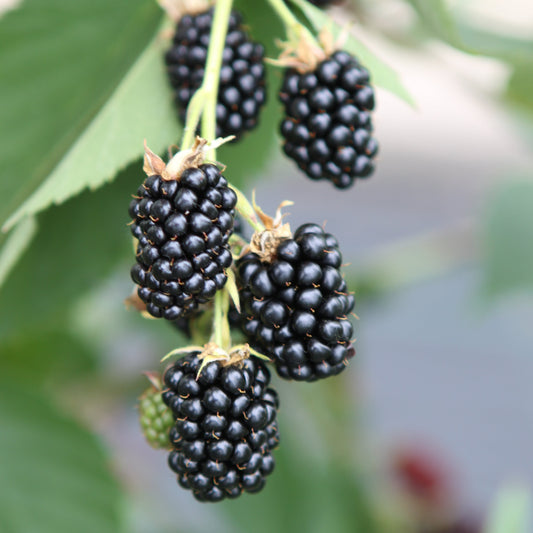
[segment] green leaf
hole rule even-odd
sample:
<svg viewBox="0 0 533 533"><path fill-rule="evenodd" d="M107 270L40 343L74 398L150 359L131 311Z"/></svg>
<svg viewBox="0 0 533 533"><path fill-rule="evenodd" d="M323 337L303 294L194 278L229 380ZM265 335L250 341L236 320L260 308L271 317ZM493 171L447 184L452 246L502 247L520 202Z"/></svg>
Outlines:
<svg viewBox="0 0 533 533"><path fill-rule="evenodd" d="M0 530L4 533L58 533L62 532L91 533L115 533L120 529L119 510L121 499L119 488L109 471L105 454L94 436L48 404L46 398L26 391L22 387L4 383L0 389L0 454L2 458L0 465Z"/></svg>
<svg viewBox="0 0 533 533"><path fill-rule="evenodd" d="M533 53L533 40L518 38L514 36L497 33L473 26L458 20L457 23L457 28L463 44L462 49L467 52L493 57L508 62L530 60Z"/></svg>
<svg viewBox="0 0 533 533"><path fill-rule="evenodd" d="M36 231L36 223L34 218L27 218L20 223L9 235L0 235L0 288L13 267L22 255L29 245Z"/></svg>
<svg viewBox="0 0 533 533"><path fill-rule="evenodd" d="M95 192L87 192L39 215L39 230L34 241L0 289L0 301L7 303L0 306L0 338L6 338L28 328L41 328L60 327L69 317L72 304L103 281L121 260L134 257L130 232L127 225L130 221L126 210L131 197L143 180L142 163L138 161L120 174L114 182ZM126 266L125 279L129 276Z"/></svg>
<svg viewBox="0 0 533 533"><path fill-rule="evenodd" d="M533 55L533 39L523 39L513 36L486 30L475 26L465 21L458 8L454 10L443 0L408 0L418 15L421 22L428 33L428 37L440 39L452 46L467 53L484 55L507 61L525 60Z"/></svg>
<svg viewBox="0 0 533 533"><path fill-rule="evenodd" d="M530 244L533 240L533 181L518 181L507 185L497 191L489 204L488 215L484 231L485 267L485 287L488 293L492 295L525 288L533 288L533 249Z"/></svg>
<svg viewBox="0 0 533 533"><path fill-rule="evenodd" d="M58 204L87 188L94 190L114 178L116 174L132 161L138 159L143 154L143 142L145 138L152 151L159 152L169 145L178 142L179 129L162 60L163 52L160 39L156 38L146 49L125 77L109 100L54 170L26 202L7 221L6 226L10 227L23 217L38 212L53 203Z"/></svg>
<svg viewBox="0 0 533 533"><path fill-rule="evenodd" d="M510 485L502 489L498 495L495 505L491 511L485 533L530 533L532 525L533 509L531 492L527 487L518 485Z"/></svg>
<svg viewBox="0 0 533 533"><path fill-rule="evenodd" d="M375 85L383 88L394 94L412 106L415 105L413 98L404 86L396 72L372 52L358 39L353 36L351 32L347 32L340 25L335 22L322 10L312 5L307 0L290 0L300 8L318 33L324 28L328 28L335 39L346 35L346 40L342 47L346 50L355 55L368 70L371 74L372 81Z"/></svg>
<svg viewBox="0 0 533 533"><path fill-rule="evenodd" d="M513 104L533 115L533 52L528 61L516 62L506 90L506 99Z"/></svg>
<svg viewBox="0 0 533 533"><path fill-rule="evenodd" d="M64 0L25 0L18 9L8 12L0 21L0 70L3 79L0 91L0 123L5 134L0 145L2 200L0 207L0 224L31 196L77 138L109 96L142 50L153 36L161 17L161 11L153 0L78 0L71 2Z"/></svg>
<svg viewBox="0 0 533 533"><path fill-rule="evenodd" d="M464 44L461 39L454 17L448 5L442 0L407 0L417 13L420 19L433 38L437 37L446 42L458 48L463 48Z"/></svg>
<svg viewBox="0 0 533 533"><path fill-rule="evenodd" d="M43 329L37 326L29 330L18 331L16 335L11 336L0 344L0 359L3 377L32 385L32 387L57 386L77 376L86 379L88 375L94 372L97 367L97 359L91 350L63 325L57 329Z"/></svg>

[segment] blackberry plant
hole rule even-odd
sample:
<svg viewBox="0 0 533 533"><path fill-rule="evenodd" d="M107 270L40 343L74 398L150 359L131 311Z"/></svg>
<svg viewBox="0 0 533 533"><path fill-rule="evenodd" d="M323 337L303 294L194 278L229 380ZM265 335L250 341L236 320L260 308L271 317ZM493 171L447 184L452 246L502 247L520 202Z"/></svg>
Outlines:
<svg viewBox="0 0 533 533"><path fill-rule="evenodd" d="M215 149L256 125L258 113L265 100L263 46L250 41L243 29L241 15L231 9L231 0L219 0L215 8L182 14L165 60L185 127L180 151L167 164L145 146L144 171L148 175L130 203L131 231L136 240L136 262L130 273L137 286L136 297L129 300L147 316L167 319L197 345L173 349L167 356L183 356L164 371L164 388L150 389L141 400L141 425L150 444L170 448L168 463L181 485L199 501L212 502L260 491L274 468L273 452L279 439L276 415L279 405L277 393L271 386L267 363L273 363L278 375L288 380L313 381L339 374L356 353L352 344L353 328L349 318L355 302L341 273L342 256L336 238L314 223L303 224L293 233L283 219L280 208L293 202L284 201L273 219L226 181L221 163L217 163ZM284 149L313 179L328 178L340 189L350 186L355 176L369 175L377 145L370 136L373 95L367 71L346 52L331 50L325 37L321 47L281 0L267 0L285 22L294 50L288 45L278 64L287 69L280 94L287 116L283 122ZM243 227L234 232L236 211L255 231L248 241ZM230 324L239 326L246 343L234 345ZM202 137L194 137L200 124Z"/></svg>

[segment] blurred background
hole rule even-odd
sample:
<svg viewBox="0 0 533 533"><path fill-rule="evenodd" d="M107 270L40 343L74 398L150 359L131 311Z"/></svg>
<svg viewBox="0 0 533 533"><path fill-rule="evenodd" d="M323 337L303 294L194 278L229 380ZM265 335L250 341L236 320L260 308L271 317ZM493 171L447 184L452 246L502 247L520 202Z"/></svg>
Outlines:
<svg viewBox="0 0 533 533"><path fill-rule="evenodd" d="M523 0L463 0L348 0L327 12L342 24L352 18L351 33L398 73L415 105L379 88L374 123L380 150L375 176L345 192L307 179L281 153L276 129L280 111L275 95L281 72L270 69L270 100L258 135L219 151L230 180L250 194L253 188L264 211L273 212L282 199L294 200L289 220L294 227L305 222L323 223L339 239L346 263L345 274L356 294L357 359L333 383L293 384L272 377L282 399L280 418L282 445L276 453L277 467L261 494L215 505L199 504L176 484L163 452L153 451L142 438L137 419L136 400L148 384L141 372L159 369L162 355L187 342L166 324L142 319L122 304L133 288L128 274L133 255L126 225L129 196L141 182L142 139L159 151L180 139L160 58L164 45L159 27L161 12L154 2L30 0L18 4L0 0L0 183L3 190L0 223L16 213L8 232L0 237L0 532L12 533L80 531L175 532L223 532L530 533L530 491L533 481L533 149L533 5ZM252 33L275 55L274 39L283 34L265 3L234 2L244 12Z"/></svg>

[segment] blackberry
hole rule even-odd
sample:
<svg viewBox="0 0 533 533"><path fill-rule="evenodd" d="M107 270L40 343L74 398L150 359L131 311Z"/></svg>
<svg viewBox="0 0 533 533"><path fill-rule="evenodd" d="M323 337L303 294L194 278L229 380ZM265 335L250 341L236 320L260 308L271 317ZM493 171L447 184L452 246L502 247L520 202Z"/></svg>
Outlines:
<svg viewBox="0 0 533 533"><path fill-rule="evenodd" d="M284 140L283 149L286 155L293 159L301 169L313 180L328 179L339 189L345 189L353 185L355 179L368 177L374 170L373 159L378 150L378 144L371 135L373 129L370 112L374 109L374 91L369 82L370 78L368 71L350 54L344 51L337 51L323 61L311 72L302 73L293 68L286 71L279 96L285 108L285 118L281 121L280 131Z"/></svg>
<svg viewBox="0 0 533 533"><path fill-rule="evenodd" d="M139 406L139 419L143 434L150 445L155 448L169 448L169 432L174 423L173 417L171 411L163 402L160 388L152 386L141 396Z"/></svg>
<svg viewBox="0 0 533 533"><path fill-rule="evenodd" d="M354 355L355 351L350 341L353 334L353 327L346 315L352 311L355 301L353 295L348 293L346 283L339 271L342 260L337 241L331 234L325 233L321 227L314 224L304 224L298 228L293 237L281 240L270 261L262 261L257 253L248 253L238 263L242 317L242 328L250 343L263 353L273 358L278 374L283 378L304 381L311 381L338 374L345 368L347 359Z"/></svg>
<svg viewBox="0 0 533 533"><path fill-rule="evenodd" d="M160 173L148 176L130 204L129 213L133 220L130 231L138 241L135 265L131 268L131 277L138 286L137 292L139 297L146 305L147 312L155 317L162 317L173 321L193 313L199 305L208 301L223 287L227 279L225 269L231 265L232 257L228 244L232 230L237 198L218 168L210 163L184 169L175 179L162 176L167 171L160 169Z"/></svg>
<svg viewBox="0 0 533 533"><path fill-rule="evenodd" d="M232 9L224 48L216 113L217 126L216 137L234 135L238 138L245 132L257 126L260 109L266 101L266 91L264 59L264 48L261 44L252 41L242 25L242 14ZM174 99L181 120L185 123L186 109L193 95L202 83L204 75L211 28L213 20L213 7L207 11L195 15L187 14L179 20L173 40L172 47L166 52L165 59L169 79L174 91Z"/></svg>
<svg viewBox="0 0 533 533"><path fill-rule="evenodd" d="M200 501L215 502L227 498L236 498L244 491L252 493L260 491L264 486L266 478L274 469L274 460L270 451L277 447L279 438L276 417L279 404L277 393L268 386L270 379L269 371L260 360L251 357L227 366L217 361L207 363L197 377L202 361L199 352L191 352L167 369L163 378L167 389L162 396L165 403L172 409L176 422L170 433L170 438L173 449L168 456L169 467L178 475L178 483L183 487L192 491L195 498Z"/></svg>

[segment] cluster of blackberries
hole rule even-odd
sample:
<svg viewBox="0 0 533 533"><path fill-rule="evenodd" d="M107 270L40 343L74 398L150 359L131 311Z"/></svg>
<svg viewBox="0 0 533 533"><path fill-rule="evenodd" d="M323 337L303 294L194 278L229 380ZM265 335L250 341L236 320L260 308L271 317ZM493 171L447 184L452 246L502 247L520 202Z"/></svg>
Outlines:
<svg viewBox="0 0 533 533"><path fill-rule="evenodd" d="M354 296L348 293L346 283L339 271L342 259L336 239L315 224L304 224L297 229L293 238L283 240L278 246L273 260L264 263L256 253L246 254L238 263L243 329L251 344L260 351L273 358L278 374L284 378L305 381L310 381L338 374L344 369L348 359L356 353L351 343L353 328L347 316L354 307Z"/></svg>
<svg viewBox="0 0 533 533"><path fill-rule="evenodd" d="M137 241L136 263L131 270L132 279L138 286L137 295L146 305L146 309L152 316L175 320L194 312L200 304L209 301L228 279L225 270L232 264L232 257L228 244L232 231L237 197L218 168L210 163L184 170L177 180L164 180L159 174L147 177L130 204L129 213L133 220L131 231Z"/></svg>
<svg viewBox="0 0 533 533"><path fill-rule="evenodd" d="M144 432L153 444L170 446L169 463L181 486L191 491L197 500L214 502L261 490L274 467L272 452L280 441L276 417L279 404L277 394L270 386L270 372L259 358L249 357L246 346L224 359L213 357L207 344L203 353L190 346L186 355L167 368L158 400L145 396L140 410ZM342 259L336 238L315 224L304 224L290 237L272 223L267 250L259 234L253 236L249 252L237 262L237 279L241 309L231 308L229 321L241 328L253 353L260 352L271 358L279 375L286 380L311 381L339 374L355 354L352 343L353 329L349 317L355 302L340 271ZM172 180L161 169L145 180L130 205L131 230L137 241L136 263L130 271L140 297L150 315L167 319L189 335L191 321L206 310L204 305L225 285L232 257L228 242L234 228L236 196L217 167L211 164L193 165ZM314 64L306 50L297 49L299 69L287 69L279 96L286 110L281 129L284 150L312 180L328 179L341 190L372 173L378 145L371 135L374 94L367 71L349 52L337 51L306 70L304 64ZM216 113L216 136L241 135L257 125L259 113L266 100L264 46L253 42L243 28L241 14L231 11L223 53ZM181 120L185 120L187 107L204 78L214 12L213 8L197 14L186 14L178 21L171 48L166 52L165 62ZM321 8L333 4L334 0L309 0Z"/></svg>
<svg viewBox="0 0 533 533"><path fill-rule="evenodd" d="M218 361L210 362L198 373L202 362L198 352L191 352L168 368L164 376L164 382L167 388L163 394L163 401L171 409L176 421L170 432L170 440L173 448L169 456L169 465L178 476L178 481L181 486L192 491L197 500L215 502L227 498L236 498L244 491L253 493L261 490L265 483L265 478L274 470L274 460L270 451L277 447L279 439L276 417L279 404L276 391L268 387L270 379L269 371L259 359L247 358L233 365L224 366Z"/></svg>
<svg viewBox="0 0 533 533"><path fill-rule="evenodd" d="M235 135L238 139L245 131L256 128L260 110L266 100L264 49L261 44L252 42L242 25L242 15L233 9L230 17L223 55L223 61L220 74L218 101L216 109L217 136ZM185 15L179 20L171 48L166 52L165 59L169 78L175 93L175 100L181 119L185 122L186 110L193 95L203 82L213 16L213 7L205 12L194 15Z"/></svg>
<svg viewBox="0 0 533 533"><path fill-rule="evenodd" d="M369 176L374 170L373 157L377 154L378 144L371 135L372 125L370 112L374 107L374 91L369 82L369 73L355 58L345 51L337 51L330 57L320 62L314 71L302 73L293 68L286 72L280 94L280 98L284 105L286 115L281 124L281 133L284 139L283 149L312 180L328 179L338 188L343 189L351 186L355 179Z"/></svg>
<svg viewBox="0 0 533 533"><path fill-rule="evenodd" d="M379 147L372 135L372 124L370 113L374 107L374 93L368 71L350 54L344 51L337 51L323 61L313 70L303 72L295 69L287 69L279 96L285 107L285 116L281 124L284 152L313 180L329 179L340 190L353 185L355 179L368 177L374 170L373 159ZM246 131L255 128L261 108L266 101L264 49L261 44L252 42L242 26L242 15L233 9L230 17L223 55L216 112L217 136L235 135L238 139ZM178 22L172 45L165 56L169 79L174 91L174 97L181 119L185 121L187 107L193 95L203 81L213 19L213 7L205 12L184 15ZM334 3L330 0L311 0L316 6L325 7Z"/></svg>

